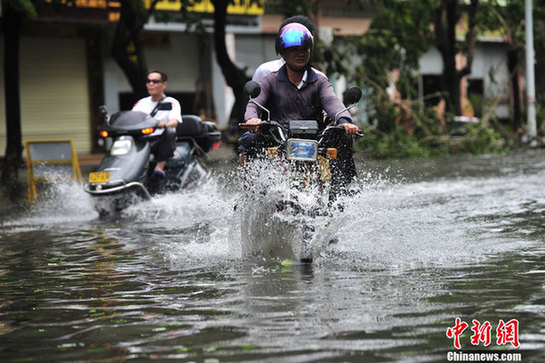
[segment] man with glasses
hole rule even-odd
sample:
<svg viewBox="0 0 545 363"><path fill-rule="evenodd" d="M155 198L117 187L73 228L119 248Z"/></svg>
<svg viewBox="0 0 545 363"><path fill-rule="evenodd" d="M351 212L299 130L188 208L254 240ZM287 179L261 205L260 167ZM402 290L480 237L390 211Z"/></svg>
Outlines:
<svg viewBox="0 0 545 363"><path fill-rule="evenodd" d="M176 147L176 128L178 124L182 122L181 109L180 103L176 99L166 96L164 91L167 86L167 75L161 71L153 70L147 73L146 84L149 96L141 99L133 106L132 111L140 111L150 115L159 121L154 133L149 136L155 139L151 143L151 150L157 163L151 178L154 182L165 178L165 173L164 168L168 159L173 156L174 151ZM170 103L172 106L170 110L158 110L157 106L159 102L164 103Z"/></svg>

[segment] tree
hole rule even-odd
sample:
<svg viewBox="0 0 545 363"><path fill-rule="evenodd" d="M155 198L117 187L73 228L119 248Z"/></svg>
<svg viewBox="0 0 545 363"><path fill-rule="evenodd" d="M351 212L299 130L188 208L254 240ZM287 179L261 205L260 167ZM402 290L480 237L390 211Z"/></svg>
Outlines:
<svg viewBox="0 0 545 363"><path fill-rule="evenodd" d="M346 50L343 47L331 44L325 44L320 37L319 31L314 33L314 46L311 63L315 67L323 71L330 76L334 74L347 75L350 67L345 62L345 54ZM285 19L296 15L303 15L315 20L320 10L319 2L314 0L301 0L297 1L285 0L269 0L268 4L274 11L282 14ZM355 0L346 0L347 4ZM363 0L356 0L358 3Z"/></svg>
<svg viewBox="0 0 545 363"><path fill-rule="evenodd" d="M154 0L147 10L143 0L129 0L121 2L120 17L117 23L111 50L114 58L121 69L127 78L136 97L142 97L146 95L147 91L144 80L148 70L146 65L140 33L153 13L156 5L159 0Z"/></svg>
<svg viewBox="0 0 545 363"><path fill-rule="evenodd" d="M394 69L400 69L402 74L408 74L418 69L420 56L428 50L433 41L432 33L430 25L432 20L429 14L430 0L412 2L393 0L375 1L377 12L369 29L362 37L353 38L351 42L355 43L357 53L364 57L361 66L357 71L385 89L388 85L390 71Z"/></svg>
<svg viewBox="0 0 545 363"><path fill-rule="evenodd" d="M282 14L285 18L297 15L311 16L311 14L315 14L318 10L318 2L315 0L300 0L296 1L290 0L269 0L268 2L271 7L277 12Z"/></svg>
<svg viewBox="0 0 545 363"><path fill-rule="evenodd" d="M153 13L159 0L154 0L146 11L143 0L130 0L121 2L120 18L117 25L112 48L112 53L117 63L123 71L130 83L134 93L140 96L145 95L146 89L143 80L147 72L140 36L141 31ZM235 65L228 55L225 40L225 29L229 0L212 0L215 9L214 16L214 34L216 58L227 83L233 90L235 97L235 103L231 112L229 123L229 131L233 133L238 129L238 123L242 122L247 98L243 90L244 84L250 79L245 73ZM181 13L188 24L188 30L196 27L198 31L202 31L202 19L194 14L187 11L192 2L188 0L182 0ZM161 14L160 19L165 22L169 18L167 14Z"/></svg>
<svg viewBox="0 0 545 363"><path fill-rule="evenodd" d="M460 82L463 77L471 73L471 69L475 50L476 32L476 15L479 0L471 0L470 4L467 9L467 24L466 43L460 46L456 39L456 29L461 19L464 8L462 0L445 0L439 2L434 11L434 27L436 46L441 55L443 63L442 88L446 95L445 100L447 105L446 110L452 110L457 115L461 115L462 111L460 99ZM456 67L456 55L465 50L466 56L466 64L460 71Z"/></svg>
<svg viewBox="0 0 545 363"><path fill-rule="evenodd" d="M414 2L409 2L401 0L377 0L372 2L378 10L370 29L358 43L358 52L364 56L363 73L371 75L378 84L384 87L388 81L387 73L393 69L400 69L404 75L418 69L418 60L433 43L441 54L443 69L441 80L441 91L447 105L447 109L459 116L462 112L460 98L460 80L471 72L475 48L477 22L476 18L479 0L472 0L466 5L467 1L459 0L426 0ZM467 31L464 42L458 42L456 36L456 30L460 23L464 14L467 15ZM466 53L466 65L461 69L456 69L456 56L461 53Z"/></svg>
<svg viewBox="0 0 545 363"><path fill-rule="evenodd" d="M373 105L369 112L371 118L378 121L378 130L383 133L389 133L398 128L396 120L400 112L404 112L409 117L412 105L410 100L418 97L417 76L420 57L426 52L433 43L433 32L431 26L432 20L430 10L431 0L415 1L411 2L395 0L378 0L373 2L373 8L376 13L370 27L363 36L350 38L348 42L354 47L356 57L362 58L353 68L355 72L351 76L357 83L365 87ZM393 74L400 75L395 84L396 96L395 101L387 91L392 84Z"/></svg>
<svg viewBox="0 0 545 363"><path fill-rule="evenodd" d="M520 71L525 59L525 37L524 28L525 16L524 1L516 0L492 0L486 3L486 11L480 12L479 22L485 28L491 31L497 32L502 35L507 45L507 62L509 73L512 105L511 120L511 124L514 131L519 130L522 125L522 103L519 84L521 75ZM545 23L543 20L545 17L545 1L535 1L533 6L534 32L534 40L536 51L536 59L537 63L535 67L536 73L536 85L538 88L541 83L539 73L543 66L539 65L543 63L543 57L539 56L539 51L545 44L545 36L543 33ZM537 95L542 94L538 90Z"/></svg>
<svg viewBox="0 0 545 363"><path fill-rule="evenodd" d="M243 89L244 85L250 78L246 75L245 71L238 68L233 62L229 56L225 41L225 30L227 15L227 7L230 0L212 0L214 7L214 36L216 55L217 61L221 69L227 84L232 88L235 97L235 101L230 115L229 124L229 134L236 134L238 129L238 123L244 121L244 113L248 98Z"/></svg>
<svg viewBox="0 0 545 363"><path fill-rule="evenodd" d="M539 108L538 111L538 115L542 115L538 119L541 123L541 128L545 128L545 116L543 110L545 110L545 0L535 1L534 14L534 31L535 53L536 64L535 66L536 88L536 103Z"/></svg>
<svg viewBox="0 0 545 363"><path fill-rule="evenodd" d="M20 40L24 17L35 16L36 10L30 1L20 0L3 0L1 3L4 14L2 18L2 30L4 34L4 86L6 113L6 136L7 140L1 180L0 181L5 188L9 196L14 199L20 195L22 189L18 182L18 170L22 160L22 135L21 120L20 97L20 79L19 57Z"/></svg>

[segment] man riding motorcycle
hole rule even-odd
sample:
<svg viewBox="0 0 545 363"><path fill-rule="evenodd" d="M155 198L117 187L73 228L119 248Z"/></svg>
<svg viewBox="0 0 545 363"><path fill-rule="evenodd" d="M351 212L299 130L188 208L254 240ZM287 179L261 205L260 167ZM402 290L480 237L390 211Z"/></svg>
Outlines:
<svg viewBox="0 0 545 363"><path fill-rule="evenodd" d="M133 106L132 111L141 111L152 116L159 121L155 132L150 136L153 140L151 144L153 153L157 162L152 177L153 182L164 179L166 175L164 170L167 160L172 157L176 146L176 128L182 121L180 102L172 97L167 97L164 92L167 85L167 75L163 72L157 70L153 70L148 72L146 80L146 85L149 96L141 99ZM161 111L157 109L158 102L169 103L172 105L171 109L166 111Z"/></svg>
<svg viewBox="0 0 545 363"><path fill-rule="evenodd" d="M247 157L255 155L261 151L263 146L260 134L256 132L261 122L260 110L255 103L260 104L271 111L270 118L287 127L289 120L315 120L322 124L323 110L334 121L338 112L338 123L345 129L345 133L327 142L338 149L337 161L332 162L332 185L337 187L346 186L356 177L356 171L352 156L352 135L356 135L359 131L358 127L352 123L351 114L347 111L339 112L346 108L334 93L332 86L325 76L317 73L310 67L310 63L314 42L312 34L304 25L297 23L291 23L284 26L280 31L276 39L275 46L278 53L282 56L286 63L276 72L269 74L260 81L261 93L251 102L247 106L245 116L246 123L251 129L240 137L238 149L242 165Z"/></svg>
<svg viewBox="0 0 545 363"><path fill-rule="evenodd" d="M264 77L272 72L277 71L286 63L282 57L278 59L274 60L263 63L257 68L252 77L252 81L260 82ZM285 25L292 23L299 23L305 26L311 33L313 35L317 32L313 22L309 17L301 15L295 15L284 20L280 26L278 31L280 32ZM314 73L326 75L314 68L313 68ZM278 48L277 50L277 56L278 54Z"/></svg>

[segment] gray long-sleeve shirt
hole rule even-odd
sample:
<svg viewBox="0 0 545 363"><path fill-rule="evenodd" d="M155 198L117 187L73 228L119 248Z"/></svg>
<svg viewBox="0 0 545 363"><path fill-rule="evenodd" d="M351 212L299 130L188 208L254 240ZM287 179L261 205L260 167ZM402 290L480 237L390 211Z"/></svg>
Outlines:
<svg viewBox="0 0 545 363"><path fill-rule="evenodd" d="M271 120L276 121L287 128L289 120L314 120L321 121L323 114L323 109L331 119L335 119L335 114L345 108L343 104L334 93L332 86L325 76L317 74L310 68L307 71L307 81L299 90L294 84L290 82L287 75L286 67L285 65L277 71L270 74L260 81L261 93L254 100L268 109L271 113ZM261 118L262 111L253 102L248 102L245 114L245 120L256 117ZM351 122L351 117L349 111L343 111L337 118L343 118Z"/></svg>

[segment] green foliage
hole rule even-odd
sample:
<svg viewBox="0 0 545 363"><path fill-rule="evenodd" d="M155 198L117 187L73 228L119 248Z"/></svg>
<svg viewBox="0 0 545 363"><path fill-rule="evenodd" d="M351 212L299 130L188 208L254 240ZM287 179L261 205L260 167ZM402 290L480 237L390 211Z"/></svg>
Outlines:
<svg viewBox="0 0 545 363"><path fill-rule="evenodd" d="M424 106L417 93L418 61L427 49L437 41L431 25L437 22L435 10L445 4L438 0L409 1L391 0L372 0L372 4L378 9L370 28L364 36L349 39L349 44L361 58L359 65L353 68L356 72L350 75L350 80L369 89L368 115L373 127L366 131L366 137L357 141L356 149L378 158L431 156L459 152L481 153L502 151L517 144L518 136L511 125L506 125L490 118L497 103L485 109L488 102L479 95L468 94L477 116L481 118L480 123L468 125L456 125L449 121L444 127L437 120L434 109ZM517 0L492 0L479 2L475 19L477 33L490 32L508 39L510 48L519 49L520 59L524 60L524 2ZM536 57L536 108L541 111L545 93L545 69L542 65L545 55L545 1L534 1L534 26ZM393 70L399 70L395 94L385 92L392 84ZM545 134L545 120L539 110L537 114L539 134ZM493 83L495 75L491 72L490 76ZM459 44L462 50L468 44Z"/></svg>
<svg viewBox="0 0 545 363"><path fill-rule="evenodd" d="M37 1L27 0L1 0L1 7L5 9L9 7L11 8L23 17L28 17L32 18L38 15L37 10L35 4L33 4ZM75 5L75 0L50 0L51 6L58 7L64 4L71 5Z"/></svg>
<svg viewBox="0 0 545 363"><path fill-rule="evenodd" d="M2 7L10 7L23 16L28 16L33 17L37 15L36 9L32 1L28 0L6 0L2 1Z"/></svg>
<svg viewBox="0 0 545 363"><path fill-rule="evenodd" d="M360 66L356 69L356 73L361 77L370 79L382 87L386 87L389 79L389 72L394 69L399 69L402 74L409 74L418 68L418 61L421 56L430 46L433 39L432 35L430 6L433 1L429 0L421 1L377 1L379 8L370 28L362 37L352 38L351 42L355 47L357 51L363 58Z"/></svg>
<svg viewBox="0 0 545 363"><path fill-rule="evenodd" d="M404 132L399 131L386 134L368 133L361 139L356 142L355 150L369 154L371 157L380 159L389 158L429 157L432 153L433 150L420 146L416 137L409 135L404 129ZM437 155L443 154L440 152L433 153Z"/></svg>
<svg viewBox="0 0 545 363"><path fill-rule="evenodd" d="M544 135L545 135L545 106L542 106L542 104L536 104L536 124L539 131L539 134Z"/></svg>
<svg viewBox="0 0 545 363"><path fill-rule="evenodd" d="M491 127L487 127L482 125L472 125L468 127L468 133L462 141L462 151L468 151L475 154L480 154L494 152L499 152L507 150L505 146L505 141L500 132L499 132Z"/></svg>
<svg viewBox="0 0 545 363"><path fill-rule="evenodd" d="M477 124L468 126L464 135L458 136L453 136L448 133L436 134L421 138L414 134L410 134L406 128L400 128L394 132L383 134L371 130L365 133L364 137L356 142L355 149L358 152L362 152L367 154L371 157L381 159L392 158L434 157L454 153L470 153L479 154L497 152L502 152L508 150L505 138L501 133L491 127Z"/></svg>
<svg viewBox="0 0 545 363"><path fill-rule="evenodd" d="M438 46L434 28L442 19L445 27L447 14L444 0L407 1L403 0L345 0L347 5L370 6L376 12L370 27L363 36L336 39L333 46L325 46L319 39L315 48L315 61L323 65L327 75L341 74L347 76L350 83L358 85L366 89L368 109L366 113L374 126L367 131L365 137L356 143L357 150L366 152L375 157L407 157L440 155L456 152L478 153L503 151L509 145L515 145L518 136L512 131L512 125L504 125L489 118L497 104L487 107L488 101L477 95L468 95L477 117L481 117L481 122L474 125L462 126L449 123L444 127L437 120L434 109L423 105L423 101L418 98L418 75L419 59L433 45ZM519 0L480 0L476 9L475 22L477 34L491 33L505 38L510 49L518 49L521 64L523 63L525 43L524 32L524 2ZM533 1L535 51L536 91L538 126L541 134L545 134L545 123L542 112L545 95L545 68L542 63L545 59L545 1ZM311 16L316 9L312 0L293 1L271 0L285 16L300 14ZM454 15L459 17L469 10L469 1L459 1ZM395 97L385 91L392 85L393 70L399 70ZM458 43L456 49L467 51L468 43L463 41ZM493 83L496 76L492 70L489 75Z"/></svg>
<svg viewBox="0 0 545 363"><path fill-rule="evenodd" d="M525 41L525 2L520 0L491 0L479 2L481 10L478 14L478 21L483 31L492 31L499 35L504 37L510 47L517 50L520 64L524 62ZM535 51L536 101L541 105L545 104L545 1L541 0L533 1L533 23L534 45Z"/></svg>
<svg viewBox="0 0 545 363"><path fill-rule="evenodd" d="M426 109L416 103L404 111L399 105L387 100L374 106L374 126L366 130L363 138L357 140L355 146L356 151L365 153L374 158L397 158L434 157L454 153L465 152L478 154L504 151L508 149L507 140L514 140L516 136L507 125L502 125L495 120L488 122L483 120L475 124L457 124L453 122L448 122L446 127L442 127L435 114L435 110L430 108Z"/></svg>
<svg viewBox="0 0 545 363"><path fill-rule="evenodd" d="M275 11L283 15L287 18L288 17L296 15L302 15L309 16L317 11L317 2L308 0L301 0L297 1L289 0L267 0L268 5Z"/></svg>

